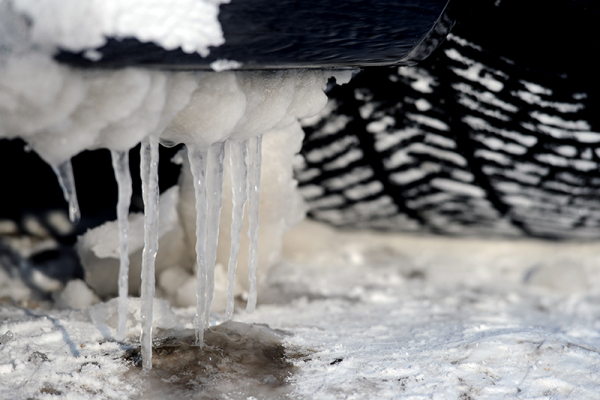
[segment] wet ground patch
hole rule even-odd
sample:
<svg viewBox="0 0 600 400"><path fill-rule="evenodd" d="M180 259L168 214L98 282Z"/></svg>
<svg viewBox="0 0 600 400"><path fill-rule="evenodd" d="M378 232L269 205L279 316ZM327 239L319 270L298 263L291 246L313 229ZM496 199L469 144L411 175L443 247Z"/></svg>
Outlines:
<svg viewBox="0 0 600 400"><path fill-rule="evenodd" d="M142 388L139 398L157 398L168 399L172 398L207 399L225 398L230 399L246 399L250 397L269 399L288 398L291 388L288 383L295 369L288 356L281 340L281 334L263 325L251 325L230 321L206 330L203 348L195 345L194 330L160 332L154 342L153 351L153 369L147 372L141 370L140 348L133 348L126 351L125 358L132 366L128 377Z"/></svg>

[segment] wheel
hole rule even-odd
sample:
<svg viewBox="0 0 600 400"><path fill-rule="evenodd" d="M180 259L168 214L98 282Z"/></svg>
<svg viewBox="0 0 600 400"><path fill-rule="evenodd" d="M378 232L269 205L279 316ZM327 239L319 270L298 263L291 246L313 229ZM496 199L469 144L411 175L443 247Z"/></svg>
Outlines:
<svg viewBox="0 0 600 400"><path fill-rule="evenodd" d="M600 122L598 118L598 78L594 75L591 49L597 48L598 38L591 31L591 19L599 14L598 7L572 7L566 3L526 13L514 2L486 2L462 12L455 30L430 58L414 67L364 69L347 85L332 87L328 107L318 116L304 123L306 136L296 172L301 190L309 205L309 217L345 228L361 228L460 235L528 236L567 239L600 237ZM552 27L561 31L548 37L564 35L563 41L573 51L563 58L537 41L536 32L549 33ZM495 29L518 12L525 13L507 35ZM552 26L558 20L566 22L564 27Z"/></svg>

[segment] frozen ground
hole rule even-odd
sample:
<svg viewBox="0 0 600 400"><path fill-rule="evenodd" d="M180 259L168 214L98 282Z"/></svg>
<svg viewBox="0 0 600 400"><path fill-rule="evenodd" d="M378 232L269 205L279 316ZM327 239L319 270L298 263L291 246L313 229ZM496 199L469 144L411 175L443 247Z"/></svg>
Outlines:
<svg viewBox="0 0 600 400"><path fill-rule="evenodd" d="M285 238L284 260L276 266L259 292L259 305L255 313L247 316L239 305L234 321L265 324L270 327L235 324L213 328L203 353L190 346L183 330L192 328L193 309L171 309L164 301L155 301L156 364L151 373L143 373L138 367L139 303L131 301L127 343L114 342L116 323L116 301L71 311L17 297L29 290L11 277L6 257L0 270L0 291L6 294L0 304L0 399L63 399L187 398L412 399L591 399L600 397L600 248L597 243L570 243L488 240L336 233L315 224L303 223ZM219 315L213 315L214 323L221 322Z"/></svg>

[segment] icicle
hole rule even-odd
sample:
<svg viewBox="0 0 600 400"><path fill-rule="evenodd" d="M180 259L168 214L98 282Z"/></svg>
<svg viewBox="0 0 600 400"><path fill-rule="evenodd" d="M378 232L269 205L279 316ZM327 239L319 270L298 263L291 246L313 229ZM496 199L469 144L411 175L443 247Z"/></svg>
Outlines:
<svg viewBox="0 0 600 400"><path fill-rule="evenodd" d="M141 314L142 322L141 341L143 370L150 370L152 366L152 331L153 303L155 292L155 262L158 246L159 193L158 178L158 139L154 137L149 137L142 142L141 151L141 169L142 191L144 203L145 218L144 247L142 255Z"/></svg>
<svg viewBox="0 0 600 400"><path fill-rule="evenodd" d="M214 292L214 273L218 240L220 215L222 204L223 174L224 142L213 143L208 151L206 172L207 212L207 238L206 251L207 273L207 296L205 312L205 328L207 328L210 321L210 308Z"/></svg>
<svg viewBox="0 0 600 400"><path fill-rule="evenodd" d="M244 210L244 206L248 198L247 185L247 179L248 169L247 165L248 145L248 141L238 141L230 140L230 158L231 170L232 192L232 212L231 235L231 244L229 261L228 266L228 278L227 295L226 318L228 320L232 318L234 306L234 295L235 277L240 246L240 239Z"/></svg>
<svg viewBox="0 0 600 400"><path fill-rule="evenodd" d="M246 311L251 314L254 311L257 300L257 279L258 257L258 234L259 222L258 218L260 185L262 154L262 135L249 139L248 150L249 157L248 188L248 215L249 227L248 234L250 241L248 269L249 283L249 292Z"/></svg>
<svg viewBox="0 0 600 400"><path fill-rule="evenodd" d="M69 218L71 222L77 224L80 220L80 212L76 192L71 160L67 160L61 164L52 167L58 179L60 185L62 189L65 200L68 202L69 214Z"/></svg>
<svg viewBox="0 0 600 400"><path fill-rule="evenodd" d="M194 182L195 196L196 220L196 257L198 270L197 271L197 300L195 325L196 335L196 344L202 347L203 343L205 325L208 323L205 321L207 294L207 275L206 252L207 224L206 180L206 176L204 168L204 161L207 157L205 151L199 151L193 146L188 146L188 157Z"/></svg>
<svg viewBox="0 0 600 400"><path fill-rule="evenodd" d="M128 216L132 192L132 181L129 168L129 158L128 151L117 151L111 150L112 162L116 180L118 185L118 193L117 216L119 229L120 249L120 265L118 281L119 304L118 309L119 319L118 323L117 340L121 340L125 339L128 304L128 292L129 258L128 254L129 232Z"/></svg>

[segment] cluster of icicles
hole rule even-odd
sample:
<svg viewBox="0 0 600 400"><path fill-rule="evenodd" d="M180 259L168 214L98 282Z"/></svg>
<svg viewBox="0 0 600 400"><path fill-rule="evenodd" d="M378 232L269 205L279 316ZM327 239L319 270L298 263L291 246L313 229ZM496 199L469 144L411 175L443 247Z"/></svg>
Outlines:
<svg viewBox="0 0 600 400"><path fill-rule="evenodd" d="M243 141L230 140L212 144L206 151L191 145L187 146L188 158L194 180L196 217L197 302L195 319L196 343L202 347L204 331L210 324L210 307L214 292L214 273L222 199L225 145L229 146L233 200L230 255L228 267L228 276L226 318L231 320L234 309L234 287L244 210L247 201L250 243L249 274L249 292L246 312L253 312L257 299L258 235L258 213L261 167L261 152L262 134ZM152 328L153 302L155 294L155 260L158 249L159 230L158 139L149 136L141 144L141 175L145 225L144 247L142 257L141 317L142 321L141 344L144 369L152 369ZM112 162L118 187L117 215L120 239L120 265L118 281L119 303L118 309L119 313L117 339L125 339L127 315L129 265L128 246L128 217L132 188L128 152L111 150ZM70 159L54 169L69 206L69 217L76 223L80 215Z"/></svg>
<svg viewBox="0 0 600 400"><path fill-rule="evenodd" d="M194 181L196 209L197 304L196 327L198 344L202 345L204 329L209 325L209 313L214 291L214 276L222 195L225 146L230 146L233 203L226 314L230 319L233 312L234 281L244 208L247 201L250 243L248 312L256 305L256 285L258 226L258 205L262 134L292 126L301 118L316 115L326 104L327 98L323 91L329 77L334 76L339 84L348 82L353 71L283 71L173 72L128 68L110 71L73 69L54 62L47 54L31 51L9 53L9 57L0 57L0 138L22 138L54 169L69 205L69 218L76 223L80 217L70 158L82 151L101 148L110 148L119 191L118 222L120 235L119 314L118 339L124 339L125 333L128 287L128 212L132 190L129 168L128 151L141 141L141 173L145 214L145 237L142 259L142 329L141 342L144 369L152 369L152 313L155 284L154 264L158 249L159 222L158 151L159 141L166 144L185 143Z"/></svg>
<svg viewBox="0 0 600 400"><path fill-rule="evenodd" d="M229 258L226 318L231 319L233 313L235 276L245 202L248 202L249 235L250 239L249 280L250 287L247 308L252 313L257 302L256 284L258 233L258 210L261 163L261 135L243 141L230 140L213 144L206 151L188 145L188 158L194 179L196 218L197 298L195 323L197 344L202 346L204 330L209 326L210 307L214 291L214 272L220 215L222 205L223 169L225 146L230 145L230 153L233 199L230 260ZM141 344L144 369L152 369L152 321L155 286L154 262L158 250L159 222L158 153L158 139L148 138L141 144L141 174L143 197L145 209L145 232L142 265L141 311L142 325ZM119 192L117 210L120 238L120 268L118 281L119 295L119 317L117 338L124 339L126 330L129 265L128 252L128 212L132 190L128 156L127 152L111 151L112 159ZM77 203L74 190L67 190L73 187L71 178L66 180L61 178L73 217L77 215Z"/></svg>

